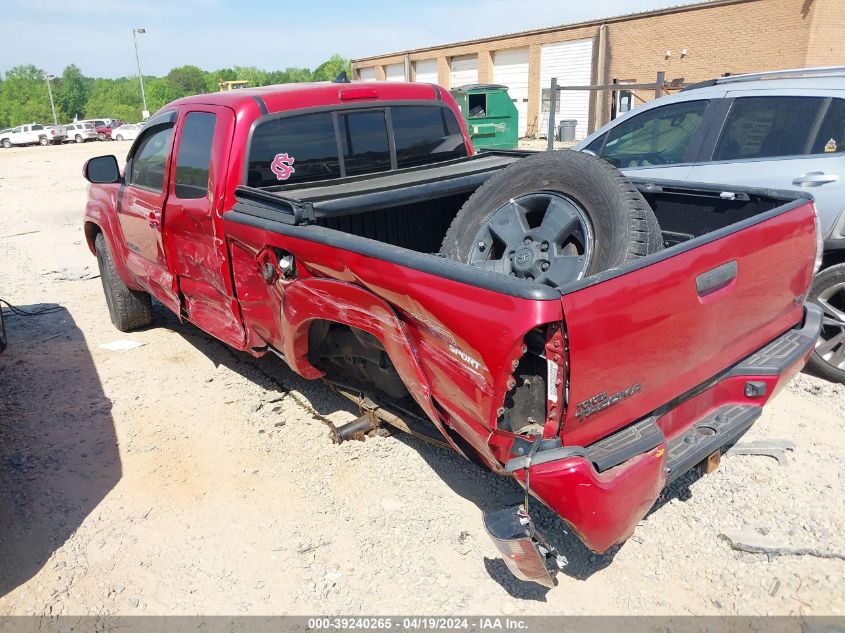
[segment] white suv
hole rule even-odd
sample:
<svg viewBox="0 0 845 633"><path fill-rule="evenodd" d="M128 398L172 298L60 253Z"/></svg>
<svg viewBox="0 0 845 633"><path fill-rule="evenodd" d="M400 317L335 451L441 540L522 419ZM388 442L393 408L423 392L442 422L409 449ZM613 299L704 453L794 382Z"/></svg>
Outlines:
<svg viewBox="0 0 845 633"><path fill-rule="evenodd" d="M87 122L79 122L66 125L65 127L68 142L73 141L80 143L87 141L98 140L98 135L93 123Z"/></svg>

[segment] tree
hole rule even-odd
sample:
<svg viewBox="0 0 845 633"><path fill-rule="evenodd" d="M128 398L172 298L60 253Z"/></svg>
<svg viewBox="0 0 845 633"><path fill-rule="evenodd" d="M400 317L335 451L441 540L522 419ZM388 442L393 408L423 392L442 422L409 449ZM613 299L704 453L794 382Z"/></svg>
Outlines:
<svg viewBox="0 0 845 633"><path fill-rule="evenodd" d="M335 53L331 58L316 68L313 73L313 81L333 81L344 69L351 77L351 67L348 60Z"/></svg>
<svg viewBox="0 0 845 633"><path fill-rule="evenodd" d="M90 118L97 117L112 117L133 122L138 121L141 117L142 105L139 81L135 78L130 79L125 78L113 79L97 79L95 83L85 109L86 116Z"/></svg>
<svg viewBox="0 0 845 633"><path fill-rule="evenodd" d="M182 89L168 77L159 79L157 78L152 78L146 81L145 86L148 105L150 112L154 112L170 102L195 92L187 92Z"/></svg>
<svg viewBox="0 0 845 633"><path fill-rule="evenodd" d="M269 71L251 66L239 66L207 72L195 66L185 65L174 68L164 77L144 77L148 107L152 112L178 98L194 94L217 92L221 81L246 80L253 87L284 83L333 80L343 69L349 71L349 61L335 53L331 58L312 71L306 68L290 67L283 70ZM76 65L70 64L64 70L61 77L52 83L57 114L61 119L113 117L131 121L139 121L142 111L141 91L138 78L97 79L86 77ZM8 69L4 76L0 73L0 127L15 126L35 121L47 123L53 122L44 71L32 65L24 65Z"/></svg>
<svg viewBox="0 0 845 633"><path fill-rule="evenodd" d="M14 126L34 122L52 122L52 116L44 71L32 65L23 65L11 68L7 71L3 84L3 89L0 93L0 122L5 126Z"/></svg>
<svg viewBox="0 0 845 633"><path fill-rule="evenodd" d="M79 68L75 64L71 64L65 68L61 77L56 83L53 91L55 103L58 110L67 118L82 117L84 113L93 85L82 74Z"/></svg>
<svg viewBox="0 0 845 633"><path fill-rule="evenodd" d="M181 96L200 94L207 92L206 73L198 67L190 65L185 65L171 70L166 77L176 88Z"/></svg>

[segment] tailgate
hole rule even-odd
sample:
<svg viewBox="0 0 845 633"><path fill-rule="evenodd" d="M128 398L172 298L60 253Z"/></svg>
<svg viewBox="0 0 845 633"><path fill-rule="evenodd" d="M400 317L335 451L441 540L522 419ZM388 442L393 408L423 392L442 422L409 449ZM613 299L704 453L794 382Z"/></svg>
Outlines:
<svg viewBox="0 0 845 633"><path fill-rule="evenodd" d="M812 203L800 199L769 212L664 251L656 262L650 259L629 272L611 272L584 281L585 285L563 296L563 312L570 345L570 392L563 430L564 444L586 445L649 414L704 383L801 321L803 314L802 303L812 276L816 245Z"/></svg>

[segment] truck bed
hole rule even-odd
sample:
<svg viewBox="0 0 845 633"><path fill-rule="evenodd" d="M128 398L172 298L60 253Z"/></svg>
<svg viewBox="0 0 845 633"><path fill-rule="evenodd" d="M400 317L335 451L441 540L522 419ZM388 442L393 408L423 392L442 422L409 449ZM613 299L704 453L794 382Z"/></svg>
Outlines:
<svg viewBox="0 0 845 633"><path fill-rule="evenodd" d="M308 186L238 187L235 192L237 201L228 217L246 222L261 222L266 227L276 223L297 226L286 231L380 259L392 260L508 294L537 298L548 298L547 286L517 280L446 260L436 255L448 227L467 198L493 174L531 152L496 151L438 164L374 175L318 182ZM654 211L662 230L664 250L655 255L557 289L564 293L677 254L805 203L810 197L795 192L733 187L727 190L719 185L632 179ZM407 251L436 256L436 262L430 257L417 257Z"/></svg>

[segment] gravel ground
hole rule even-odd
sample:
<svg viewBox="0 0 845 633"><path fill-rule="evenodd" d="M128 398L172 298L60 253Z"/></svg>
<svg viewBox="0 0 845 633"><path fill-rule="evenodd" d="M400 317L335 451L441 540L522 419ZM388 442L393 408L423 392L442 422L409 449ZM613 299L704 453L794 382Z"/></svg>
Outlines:
<svg viewBox="0 0 845 633"><path fill-rule="evenodd" d="M130 335L119 334L109 323L94 259L85 246L80 220L86 192L79 170L84 159L104 152L126 153L128 143L0 150L0 296L27 310L60 305L51 315L8 318L10 347L0 358L0 614L484 614L845 614L845 561L816 555L845 553L844 458L845 388L804 375L794 379L743 440L788 440L796 445L784 466L766 456L726 456L717 472L698 480L689 476L673 484L628 542L600 557L590 553L550 514L540 511L539 523L571 561L553 590L514 581L484 534L480 512L520 493L512 481L487 473L442 450L400 435L332 445L328 426L355 418L351 405L321 384L302 380L273 358L257 360L232 351L158 306L154 326ZM721 534L743 529L778 546L815 549L813 555L768 556L734 551ZM124 338L142 344L128 351L109 351L98 346Z"/></svg>

